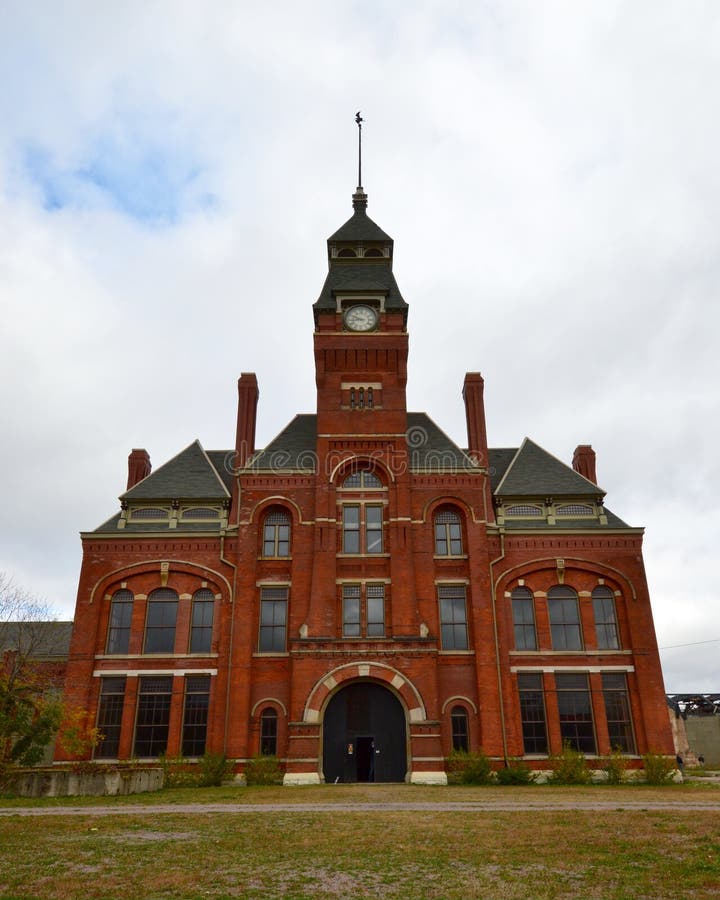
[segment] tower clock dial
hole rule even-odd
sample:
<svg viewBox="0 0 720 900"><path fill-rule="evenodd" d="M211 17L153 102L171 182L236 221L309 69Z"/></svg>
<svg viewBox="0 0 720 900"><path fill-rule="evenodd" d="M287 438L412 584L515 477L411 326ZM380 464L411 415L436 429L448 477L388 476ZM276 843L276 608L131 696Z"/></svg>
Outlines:
<svg viewBox="0 0 720 900"><path fill-rule="evenodd" d="M377 326L377 312L372 307L362 304L353 306L346 310L344 317L344 321L345 325L349 330L359 332L366 332L371 330Z"/></svg>

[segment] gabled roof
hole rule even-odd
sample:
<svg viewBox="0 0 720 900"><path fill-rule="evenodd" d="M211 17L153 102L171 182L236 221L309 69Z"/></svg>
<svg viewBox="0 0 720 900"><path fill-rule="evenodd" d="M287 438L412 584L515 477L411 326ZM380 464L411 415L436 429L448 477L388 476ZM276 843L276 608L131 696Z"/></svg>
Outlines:
<svg viewBox="0 0 720 900"><path fill-rule="evenodd" d="M418 412L407 412L407 439L410 470L435 469L439 471L451 468L458 472L468 469L477 469L477 467L466 453L448 437L426 413Z"/></svg>
<svg viewBox="0 0 720 900"><path fill-rule="evenodd" d="M316 446L317 430L315 414L298 414L291 421L264 449L258 451L247 463L246 469L255 470L263 470L302 469L313 472L316 468Z"/></svg>
<svg viewBox="0 0 720 900"><path fill-rule="evenodd" d="M518 448L488 448L490 482L493 493L502 480L510 464L517 453Z"/></svg>
<svg viewBox="0 0 720 900"><path fill-rule="evenodd" d="M235 451L231 450L207 450L206 454L225 487L229 495L232 491L234 466Z"/></svg>
<svg viewBox="0 0 720 900"><path fill-rule="evenodd" d="M209 500L230 498L230 492L221 478L198 440L195 441L170 460L120 496L120 500L149 500L200 499Z"/></svg>
<svg viewBox="0 0 720 900"><path fill-rule="evenodd" d="M508 466L501 480L495 489L495 494L504 497L552 497L567 496L576 497L589 496L596 497L605 495L604 491L526 437L521 446Z"/></svg>
<svg viewBox="0 0 720 900"><path fill-rule="evenodd" d="M255 471L266 470L301 469L315 472L317 427L315 414L299 414L264 449L257 452L248 463L246 469ZM465 452L449 438L427 414L408 412L407 417L409 463L411 469L452 469L476 468Z"/></svg>

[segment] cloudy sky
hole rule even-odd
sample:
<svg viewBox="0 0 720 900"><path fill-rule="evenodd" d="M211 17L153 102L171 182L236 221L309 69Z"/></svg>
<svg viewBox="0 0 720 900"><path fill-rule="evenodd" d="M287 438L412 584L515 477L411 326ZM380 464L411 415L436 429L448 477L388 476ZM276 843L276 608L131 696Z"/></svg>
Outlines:
<svg viewBox="0 0 720 900"><path fill-rule="evenodd" d="M295 2L110 2L0 0L0 412L0 570L71 618L80 562L79 535L113 514L125 484L129 449L146 446L156 467L197 437L207 449L230 448L234 439L237 376L255 370L261 386L258 445L268 442L295 412L314 412L311 307L326 275L326 238L348 217L356 178L356 109L365 116L363 173L372 217L395 238L395 273L410 308L409 406L429 413L460 445L466 443L461 384L467 369L484 374L490 445L517 446L526 435L569 463L577 443L593 443L608 507L631 524L646 527L645 558L668 691L720 691L717 556L720 545L718 344L720 264L720 5L713 1L452 0Z"/></svg>

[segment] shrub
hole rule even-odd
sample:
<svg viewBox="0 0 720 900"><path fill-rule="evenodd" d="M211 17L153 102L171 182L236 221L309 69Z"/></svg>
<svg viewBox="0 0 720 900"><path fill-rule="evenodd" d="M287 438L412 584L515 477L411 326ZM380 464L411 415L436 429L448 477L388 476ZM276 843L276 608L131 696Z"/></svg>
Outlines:
<svg viewBox="0 0 720 900"><path fill-rule="evenodd" d="M568 785L588 784L591 777L584 754L573 749L568 742L564 742L562 753L549 757L554 769L548 779L549 783Z"/></svg>
<svg viewBox="0 0 720 900"><path fill-rule="evenodd" d="M451 782L477 785L494 783L494 777L490 760L482 753L453 750L448 759L448 770Z"/></svg>
<svg viewBox="0 0 720 900"><path fill-rule="evenodd" d="M250 759L246 765L245 772L246 781L247 785L272 785L282 783L282 773L280 769L278 757L271 755L259 755Z"/></svg>
<svg viewBox="0 0 720 900"><path fill-rule="evenodd" d="M508 766L499 770L495 773L497 782L502 785L525 785L532 784L536 781L538 773L531 770L524 764L512 760Z"/></svg>
<svg viewBox="0 0 720 900"><path fill-rule="evenodd" d="M232 763L228 760L224 754L216 753L206 752L200 761L200 769L199 782L200 786L220 786L225 778L229 775L232 769Z"/></svg>
<svg viewBox="0 0 720 900"><path fill-rule="evenodd" d="M174 788L197 787L200 782L200 776L196 769L181 756L173 757L169 757L161 755L158 760L164 772L164 786L168 788Z"/></svg>
<svg viewBox="0 0 720 900"><path fill-rule="evenodd" d="M643 760L645 773L645 779L648 784L655 785L667 784L673 780L677 768L675 760L670 757L654 753L648 753L643 756Z"/></svg>
<svg viewBox="0 0 720 900"><path fill-rule="evenodd" d="M628 767L628 760L620 748L614 748L610 755L603 760L602 768L607 777L606 780L608 784L617 785L622 783L625 777L625 772Z"/></svg>

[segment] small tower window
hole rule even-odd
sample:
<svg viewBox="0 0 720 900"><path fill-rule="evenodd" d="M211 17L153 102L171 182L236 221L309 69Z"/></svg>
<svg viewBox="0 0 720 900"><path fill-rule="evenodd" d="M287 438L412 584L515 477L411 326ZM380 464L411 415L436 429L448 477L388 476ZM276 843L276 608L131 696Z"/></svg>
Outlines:
<svg viewBox="0 0 720 900"><path fill-rule="evenodd" d="M356 258L357 254L353 249L349 248L344 248L339 250L336 257L349 258Z"/></svg>
<svg viewBox="0 0 720 900"><path fill-rule="evenodd" d="M462 533L460 516L454 510L442 510L436 513L434 521L435 533L435 554L439 556L457 556L462 554Z"/></svg>
<svg viewBox="0 0 720 900"><path fill-rule="evenodd" d="M263 525L263 557L288 557L290 553L290 516L285 510L275 510L268 513L265 517Z"/></svg>

